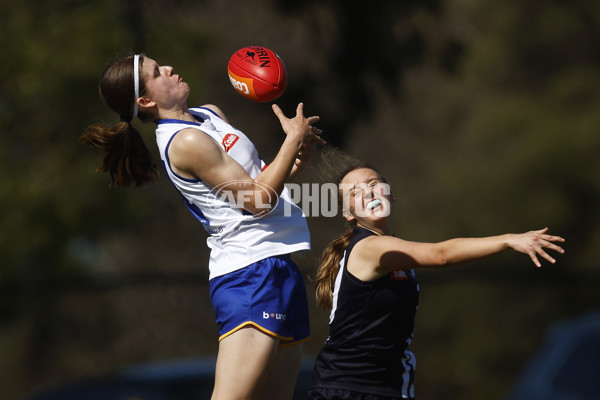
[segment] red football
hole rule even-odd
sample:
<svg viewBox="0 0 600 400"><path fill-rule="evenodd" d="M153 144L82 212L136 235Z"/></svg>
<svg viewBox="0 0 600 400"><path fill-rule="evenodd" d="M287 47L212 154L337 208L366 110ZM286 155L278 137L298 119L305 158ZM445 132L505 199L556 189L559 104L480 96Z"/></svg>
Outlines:
<svg viewBox="0 0 600 400"><path fill-rule="evenodd" d="M233 54L230 59L228 65L228 73L231 84L238 93L251 100L259 102L266 102L271 101L279 97L286 89L288 80L286 67L280 57L271 50L261 46L249 46L240 49Z"/></svg>

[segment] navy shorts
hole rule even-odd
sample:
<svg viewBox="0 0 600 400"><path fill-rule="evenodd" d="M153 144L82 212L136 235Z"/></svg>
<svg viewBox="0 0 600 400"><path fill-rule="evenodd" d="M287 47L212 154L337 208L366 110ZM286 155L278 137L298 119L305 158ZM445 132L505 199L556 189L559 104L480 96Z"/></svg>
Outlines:
<svg viewBox="0 0 600 400"><path fill-rule="evenodd" d="M236 271L210 280L210 299L216 315L216 321L219 327L219 341L249 324L257 328L265 333L281 340L281 345L295 344L307 340L310 335L310 325L306 290L302 274L297 266L288 255L267 258Z"/></svg>

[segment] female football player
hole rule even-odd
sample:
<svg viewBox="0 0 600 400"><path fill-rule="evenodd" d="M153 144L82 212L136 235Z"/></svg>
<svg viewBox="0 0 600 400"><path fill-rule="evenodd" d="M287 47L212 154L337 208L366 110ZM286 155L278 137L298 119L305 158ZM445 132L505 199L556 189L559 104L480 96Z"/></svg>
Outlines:
<svg viewBox="0 0 600 400"><path fill-rule="evenodd" d="M419 288L414 270L420 268L444 268L476 260L510 249L527 254L537 267L541 266L540 257L552 263L556 261L545 250L550 249L559 253L565 252L557 243L564 242L563 238L548 234L548 228L519 234L508 234L479 238L457 238L435 243L422 243L405 240L394 236L391 214L392 195L385 179L379 172L362 162L337 151L323 152L327 165L325 171L340 171L333 182L339 185L339 197L342 201L343 215L350 225L347 231L324 250L316 278L317 305L330 312L329 336L316 359L309 399L334 400L346 399L361 400L414 399L415 358L409 347L412 339L415 316L419 299Z"/></svg>
<svg viewBox="0 0 600 400"><path fill-rule="evenodd" d="M208 231L210 295L220 332L213 400L252 399L291 399L301 356L301 343L309 337L308 309L303 278L289 254L309 249L309 234L302 210L291 202L283 183L303 168L317 144L323 144L319 129L313 126L320 118L303 116L303 104L299 104L294 118L287 118L277 105L272 106L286 137L272 162L267 166L248 137L229 123L221 110L212 104L190 109L186 103L191 88L171 66L161 65L141 53L119 59L105 69L100 82L100 94L108 106L120 116L121 122L113 126L94 125L88 128L80 140L104 150L103 162L99 170L109 173L114 187L142 186L156 179L157 170L140 134L132 123L133 119L156 123L156 140L166 174L191 212Z"/></svg>

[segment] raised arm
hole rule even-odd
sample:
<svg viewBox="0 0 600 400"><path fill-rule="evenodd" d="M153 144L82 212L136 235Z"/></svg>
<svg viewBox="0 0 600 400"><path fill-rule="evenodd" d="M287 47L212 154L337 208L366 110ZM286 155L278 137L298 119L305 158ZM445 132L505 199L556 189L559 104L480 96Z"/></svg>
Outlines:
<svg viewBox="0 0 600 400"><path fill-rule="evenodd" d="M389 236L372 236L364 239L357 244L352 252L348 261L348 270L358 277L363 280L372 280L382 276L395 269L406 269L424 267L444 267L457 265L486 257L510 249L523 253L528 254L535 265L541 267L539 256L554 264L556 260L548 254L546 248L562 254L565 250L557 244L566 241L561 237L547 234L548 228L519 234L505 234L497 236L478 238L456 238L437 243L430 243L412 242Z"/></svg>
<svg viewBox="0 0 600 400"><path fill-rule="evenodd" d="M279 107L274 103L272 107L275 114L278 118L284 131L286 134L286 138L278 153L274 159L264 171L255 178L255 181L273 188L279 195L283 189L285 183L292 175L298 171L298 157L303 157L306 149L311 148L317 143L324 144L324 140L319 137L321 131L312 125L319 121L319 117L315 116L309 117L304 117L303 103L299 103L296 111L296 115L292 118L287 118Z"/></svg>
<svg viewBox="0 0 600 400"><path fill-rule="evenodd" d="M169 150L169 158L172 168L179 174L187 178L197 178L201 179L212 187L225 187L231 194L238 205L243 205L244 209L252 213L263 213L266 207L274 205L283 188L298 154L304 146L320 139L312 125L320 119L316 116L306 118L303 114L303 105L299 104L294 118L286 118L280 108L274 105L273 109L280 122L285 133L286 137L275 158L256 178L252 179L240 165L233 159L212 139L196 129L187 129L182 131L174 138Z"/></svg>

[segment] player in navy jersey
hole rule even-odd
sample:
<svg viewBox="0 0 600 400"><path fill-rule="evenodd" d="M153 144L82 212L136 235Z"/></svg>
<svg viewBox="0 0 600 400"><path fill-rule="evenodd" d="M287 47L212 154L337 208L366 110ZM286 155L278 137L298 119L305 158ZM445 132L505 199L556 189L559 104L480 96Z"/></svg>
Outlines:
<svg viewBox="0 0 600 400"><path fill-rule="evenodd" d="M289 254L310 248L308 228L302 210L289 202L284 183L302 169L318 144L324 144L319 130L313 126L320 118L304 116L303 105L299 103L294 118L287 118L277 105L272 106L286 136L275 158L267 167L248 137L229 123L221 110L212 104L188 109L189 85L169 66L160 65L154 60L138 53L118 60L105 69L100 82L100 94L109 107L120 116L121 122L112 127L100 125L90 126L81 138L82 142L100 147L104 152L103 164L99 169L110 174L112 185L118 187L139 186L156 180L157 169L139 133L132 124L132 119L157 123L156 138L165 171L187 206L209 234L207 243L211 250L209 265L210 295L220 332L215 381L212 400L253 399L291 399L301 358L301 343L309 338L308 306L302 275Z"/></svg>
<svg viewBox="0 0 600 400"><path fill-rule="evenodd" d="M339 184L344 218L352 225L343 236L329 244L324 251L316 278L317 303L322 309L330 310L329 335L315 362L313 381L309 395L309 400L367 400L414 399L415 358L409 348L413 333L414 321L419 299L419 288L413 269L425 267L447 267L475 260L509 249L528 254L535 265L541 267L539 257L554 263L546 248L561 253L565 251L556 243L564 242L564 238L547 234L547 229L521 233L479 238L458 238L436 243L413 242L394 237L390 209L392 199L389 188L381 174L366 164L335 150L323 153L327 171L341 171L332 181Z"/></svg>

